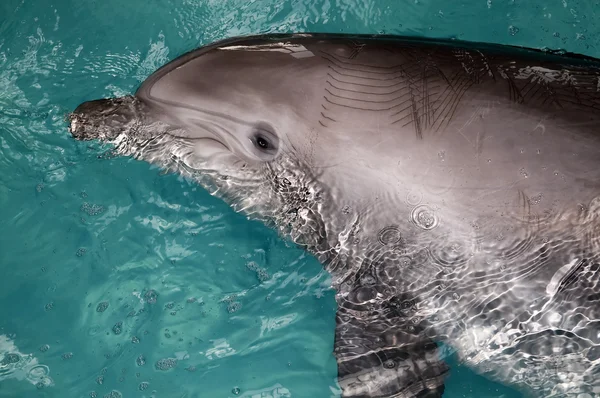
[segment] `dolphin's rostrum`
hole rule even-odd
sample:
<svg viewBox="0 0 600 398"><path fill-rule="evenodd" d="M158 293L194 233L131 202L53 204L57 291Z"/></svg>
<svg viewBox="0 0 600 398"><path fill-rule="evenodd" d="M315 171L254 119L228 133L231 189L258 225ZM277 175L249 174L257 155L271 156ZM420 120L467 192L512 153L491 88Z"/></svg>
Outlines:
<svg viewBox="0 0 600 398"><path fill-rule="evenodd" d="M455 349L461 361L480 373L535 397L590 397L600 395L600 62L587 57L504 46L386 36L291 34L234 38L209 45L181 56L153 73L133 96L84 102L70 116L70 132L79 140L97 139L115 144L115 152L154 163L195 180L238 210L273 226L315 255L332 275L338 307L334 349L338 364L339 383L344 397L440 397L449 371L438 344Z"/></svg>

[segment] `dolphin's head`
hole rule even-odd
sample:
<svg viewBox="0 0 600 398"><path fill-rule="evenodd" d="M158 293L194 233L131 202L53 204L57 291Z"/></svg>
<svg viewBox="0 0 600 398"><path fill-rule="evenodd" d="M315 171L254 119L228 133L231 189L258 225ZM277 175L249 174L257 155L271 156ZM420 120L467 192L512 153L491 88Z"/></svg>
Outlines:
<svg viewBox="0 0 600 398"><path fill-rule="evenodd" d="M321 105L311 102L320 79L306 79L306 73L318 73L320 64L316 57L297 58L280 51L240 51L224 48L182 58L160 69L145 81L134 96L84 102L70 116L70 132L77 140L96 140L115 143L117 154L130 155L187 174L230 203L234 208L261 218L285 218L284 223L313 211L320 194L316 181L315 157L322 152L314 150L318 133L314 114Z"/></svg>

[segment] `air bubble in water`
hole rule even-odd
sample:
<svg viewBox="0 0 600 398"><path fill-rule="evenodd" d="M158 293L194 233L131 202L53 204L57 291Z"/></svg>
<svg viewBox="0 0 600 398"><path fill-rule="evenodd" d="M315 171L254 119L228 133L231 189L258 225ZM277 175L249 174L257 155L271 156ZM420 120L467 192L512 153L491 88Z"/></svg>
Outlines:
<svg viewBox="0 0 600 398"><path fill-rule="evenodd" d="M528 174L524 167L520 169L520 173L524 178L528 178Z"/></svg>
<svg viewBox="0 0 600 398"><path fill-rule="evenodd" d="M227 307L227 309L228 313L232 313L236 312L241 308L241 304L237 302L231 302Z"/></svg>
<svg viewBox="0 0 600 398"><path fill-rule="evenodd" d="M95 216L100 214L104 212L105 208L101 205L91 204L87 202L84 202L80 209L83 213L84 212L90 216Z"/></svg>
<svg viewBox="0 0 600 398"><path fill-rule="evenodd" d="M412 261L413 260L409 257L407 256L403 256L399 258L398 263L401 268L405 268L409 267Z"/></svg>
<svg viewBox="0 0 600 398"><path fill-rule="evenodd" d="M414 223L421 228L426 230L430 230L434 228L438 225L439 221L437 216L435 212L431 208L426 205L422 205L414 208L411 214L411 218Z"/></svg>
<svg viewBox="0 0 600 398"><path fill-rule="evenodd" d="M398 228L394 226L389 226L384 228L379 232L378 237L379 242L383 245L393 245L399 243L401 240L401 236L400 232Z"/></svg>
<svg viewBox="0 0 600 398"><path fill-rule="evenodd" d="M6 354L4 358L0 361L0 365L7 365L16 363L20 361L20 356L17 354Z"/></svg>
<svg viewBox="0 0 600 398"><path fill-rule="evenodd" d="M175 367L177 364L177 359L173 358L163 358L165 359L161 359L156 362L155 367L158 371L159 370L165 371Z"/></svg>
<svg viewBox="0 0 600 398"><path fill-rule="evenodd" d="M30 378L35 379L42 379L42 381L50 382L49 381L47 377L49 373L49 369L47 366L43 365L36 365L29 370L28 375Z"/></svg>
<svg viewBox="0 0 600 398"><path fill-rule="evenodd" d="M156 303L158 297L158 293L154 290L153 289L149 289L149 290L145 292L144 297L144 301L149 304L153 304Z"/></svg>
<svg viewBox="0 0 600 398"><path fill-rule="evenodd" d="M407 194L406 201L409 205L414 206L416 206L421 202L422 198L422 193L417 191L412 191Z"/></svg>
<svg viewBox="0 0 600 398"><path fill-rule="evenodd" d="M530 205L536 205L540 204L543 198L543 194L541 193L535 196L530 198L529 201Z"/></svg>
<svg viewBox="0 0 600 398"><path fill-rule="evenodd" d="M115 335L118 335L122 333L122 322L118 322L113 326L112 330Z"/></svg>
<svg viewBox="0 0 600 398"><path fill-rule="evenodd" d="M232 393L235 395L239 395L241 393L241 389L237 387L235 387L232 389Z"/></svg>

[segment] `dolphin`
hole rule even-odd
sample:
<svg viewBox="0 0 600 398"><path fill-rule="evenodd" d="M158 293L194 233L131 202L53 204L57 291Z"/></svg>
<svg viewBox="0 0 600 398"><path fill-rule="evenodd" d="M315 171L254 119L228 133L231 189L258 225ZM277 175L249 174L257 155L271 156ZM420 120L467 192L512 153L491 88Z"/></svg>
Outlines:
<svg viewBox="0 0 600 398"><path fill-rule="evenodd" d="M472 370L533 397L598 397L600 393L600 60L571 53L450 40L377 35L305 34L239 36L204 46L170 61L146 79L134 95L83 102L69 116L69 131L75 139L108 142L118 156L131 156L192 179L251 219L259 219L314 255L331 275L337 303L334 352L338 366L338 383L343 397L441 397L450 370L444 358L449 349Z"/></svg>

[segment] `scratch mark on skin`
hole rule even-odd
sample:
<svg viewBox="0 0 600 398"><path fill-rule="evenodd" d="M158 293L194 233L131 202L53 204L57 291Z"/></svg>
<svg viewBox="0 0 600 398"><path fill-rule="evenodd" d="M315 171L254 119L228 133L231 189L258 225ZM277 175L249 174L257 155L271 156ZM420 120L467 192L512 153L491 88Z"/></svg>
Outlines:
<svg viewBox="0 0 600 398"><path fill-rule="evenodd" d="M328 68L338 75L351 78L367 80L372 81L385 82L394 81L399 78L403 78L404 76L401 72L397 72L397 76L393 75L389 77L380 77L382 78L374 77L370 77L364 76L348 73L344 73L337 69L332 65L328 65Z"/></svg>
<svg viewBox="0 0 600 398"><path fill-rule="evenodd" d="M519 189L518 191L519 199L519 203L522 213L523 220L528 222L531 221L531 200L524 191Z"/></svg>
<svg viewBox="0 0 600 398"><path fill-rule="evenodd" d="M328 116L326 116L322 111L321 114L322 117L327 119L333 122L335 122L337 121L332 118Z"/></svg>
<svg viewBox="0 0 600 398"><path fill-rule="evenodd" d="M402 77L406 72L405 67L408 66L417 67L412 63L400 64L390 68L383 67L376 65L368 65L351 62L344 62L337 59L326 53L322 53L322 58L328 61L331 65L343 70L380 75L399 75Z"/></svg>
<svg viewBox="0 0 600 398"><path fill-rule="evenodd" d="M541 130L541 135L544 135L546 131L546 128L544 123L547 118L547 115L540 119L540 120L537 124L532 131L533 132L534 132L539 129Z"/></svg>
<svg viewBox="0 0 600 398"><path fill-rule="evenodd" d="M373 144L370 148L370 149L374 149L378 147L383 144L384 144L393 140L394 136L390 136L386 139L381 139L381 132L379 126L378 127L377 132L380 138L377 143ZM383 170L380 172L384 172Z"/></svg>
<svg viewBox="0 0 600 398"><path fill-rule="evenodd" d="M414 125L416 134L418 139L422 139L423 138L420 120L419 111L416 99L411 86L410 91L411 100L412 110L411 108L412 121Z"/></svg>
<svg viewBox="0 0 600 398"><path fill-rule="evenodd" d="M359 83L354 81L345 81L333 76L332 74L328 72L327 74L329 78L330 78L340 83L356 86L374 88L390 88L395 87L400 85L405 86L406 83L403 81L397 81L396 83L383 85L375 85ZM404 86L402 89L406 89Z"/></svg>
<svg viewBox="0 0 600 398"><path fill-rule="evenodd" d="M476 108L476 109L466 122L459 128L455 130L468 142L471 147L476 148L478 153L477 147L478 149L479 145L480 136L481 132L478 130L475 144L464 134L464 129L472 124L475 119L482 116L481 110L483 109L483 105Z"/></svg>
<svg viewBox="0 0 600 398"><path fill-rule="evenodd" d="M337 86L332 83L328 80L325 82L332 87L338 90L343 91L367 95L381 95L379 96L391 95L407 90L407 87L403 87L387 92L376 92L356 90L349 89ZM368 86L370 87L383 88L388 88L383 86ZM343 83L351 85L351 84L358 85L358 84L346 82L342 82ZM402 82L394 84L396 85L405 84ZM336 79L330 75L334 80L341 82ZM392 87L393 85L388 86ZM361 85L364 86L366 85Z"/></svg>
<svg viewBox="0 0 600 398"><path fill-rule="evenodd" d="M483 121L483 115L478 115L478 116L482 126L482 128L477 130L476 143L476 153L479 158L482 155L483 143L484 142L486 138L485 129L485 125Z"/></svg>
<svg viewBox="0 0 600 398"><path fill-rule="evenodd" d="M341 95L333 93L332 91L325 87L325 91L330 95L337 98L344 100L359 102L369 103L374 104L384 104L393 103L391 102L397 101L403 97L404 96L401 96L394 98L382 100L371 100L356 98L348 97ZM347 90L348 91L352 92L353 91Z"/></svg>
<svg viewBox="0 0 600 398"><path fill-rule="evenodd" d="M509 75L505 73L503 77L504 77L507 82L509 89L510 98L514 101L519 104L524 103L524 98L521 93L521 92L514 81L514 79Z"/></svg>
<svg viewBox="0 0 600 398"><path fill-rule="evenodd" d="M348 58L351 59L355 59L363 49L364 48L366 44L362 44L354 42L351 42L351 46L352 52L349 56Z"/></svg>

